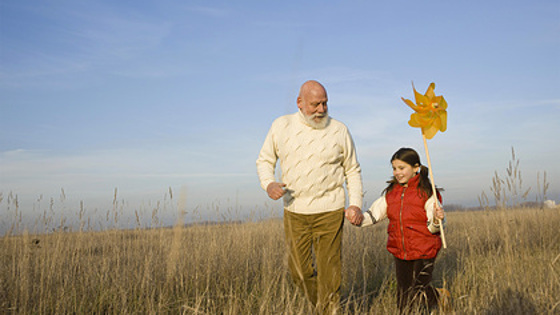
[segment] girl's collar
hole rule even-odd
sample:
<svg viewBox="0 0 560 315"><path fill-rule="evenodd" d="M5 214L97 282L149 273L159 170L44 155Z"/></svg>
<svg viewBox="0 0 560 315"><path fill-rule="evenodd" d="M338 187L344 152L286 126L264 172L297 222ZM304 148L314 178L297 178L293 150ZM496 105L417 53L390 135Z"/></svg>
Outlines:
<svg viewBox="0 0 560 315"><path fill-rule="evenodd" d="M411 178L408 182L402 185L399 186L403 187L409 187L411 185L416 185L419 181L420 173L417 173L416 175Z"/></svg>

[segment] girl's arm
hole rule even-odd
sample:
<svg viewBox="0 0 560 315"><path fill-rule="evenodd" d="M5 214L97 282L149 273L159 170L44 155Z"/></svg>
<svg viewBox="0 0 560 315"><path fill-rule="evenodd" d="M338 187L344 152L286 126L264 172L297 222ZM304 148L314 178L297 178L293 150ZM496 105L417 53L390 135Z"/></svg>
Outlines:
<svg viewBox="0 0 560 315"><path fill-rule="evenodd" d="M387 217L387 205L386 200L384 196L377 199L371 206L368 210L363 213L364 218L360 227L363 227L375 224L376 223L383 219Z"/></svg>
<svg viewBox="0 0 560 315"><path fill-rule="evenodd" d="M438 202L440 201L435 198L435 195L433 195L426 201L425 206L425 208L428 220L427 223L428 229L432 234L440 232L440 221L433 217L436 211L436 209L434 206L437 202L437 206L441 211L443 214L443 208L442 208L440 203ZM446 222L443 218L442 222Z"/></svg>

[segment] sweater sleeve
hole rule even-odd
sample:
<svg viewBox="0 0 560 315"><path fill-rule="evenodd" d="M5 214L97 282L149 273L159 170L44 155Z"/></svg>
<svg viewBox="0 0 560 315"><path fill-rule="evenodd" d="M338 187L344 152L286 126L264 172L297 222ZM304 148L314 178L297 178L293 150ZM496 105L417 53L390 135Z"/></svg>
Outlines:
<svg viewBox="0 0 560 315"><path fill-rule="evenodd" d="M346 128L344 143L345 148L344 153L343 167L345 173L348 196L349 205L353 205L362 208L363 200L363 190L361 172L361 168L357 158L356 152L353 140L348 130Z"/></svg>
<svg viewBox="0 0 560 315"><path fill-rule="evenodd" d="M275 147L273 131L274 129L274 123L268 133L266 137L256 162L258 176L262 188L266 191L269 184L275 181L275 169L278 158Z"/></svg>
<svg viewBox="0 0 560 315"><path fill-rule="evenodd" d="M435 208L434 207L434 202L436 202L436 200L435 195L433 195L426 201L425 206L426 213L428 220L427 225L429 230L432 234L440 232L440 226L439 222L435 222L434 217ZM442 205L437 201L440 206Z"/></svg>
<svg viewBox="0 0 560 315"><path fill-rule="evenodd" d="M364 219L360 227L363 227L367 226L372 225L382 220L387 217L387 202L384 196L377 199L364 214Z"/></svg>

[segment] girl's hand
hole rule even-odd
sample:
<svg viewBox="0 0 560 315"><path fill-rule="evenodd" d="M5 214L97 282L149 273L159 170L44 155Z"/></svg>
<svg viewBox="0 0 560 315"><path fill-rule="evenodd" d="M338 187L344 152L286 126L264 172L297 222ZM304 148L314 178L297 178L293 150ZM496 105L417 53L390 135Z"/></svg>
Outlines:
<svg viewBox="0 0 560 315"><path fill-rule="evenodd" d="M444 211L436 201L434 204L435 214L435 218L441 221L442 220L443 220L445 216L445 212Z"/></svg>

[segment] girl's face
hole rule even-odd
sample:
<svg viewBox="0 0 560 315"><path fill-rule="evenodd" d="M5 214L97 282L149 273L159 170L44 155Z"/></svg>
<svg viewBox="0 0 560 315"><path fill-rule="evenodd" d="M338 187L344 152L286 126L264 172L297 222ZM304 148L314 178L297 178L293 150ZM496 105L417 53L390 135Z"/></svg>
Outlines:
<svg viewBox="0 0 560 315"><path fill-rule="evenodd" d="M419 170L419 166L413 166L401 160L396 159L392 161L393 175L401 185L406 185L410 179L414 177Z"/></svg>

